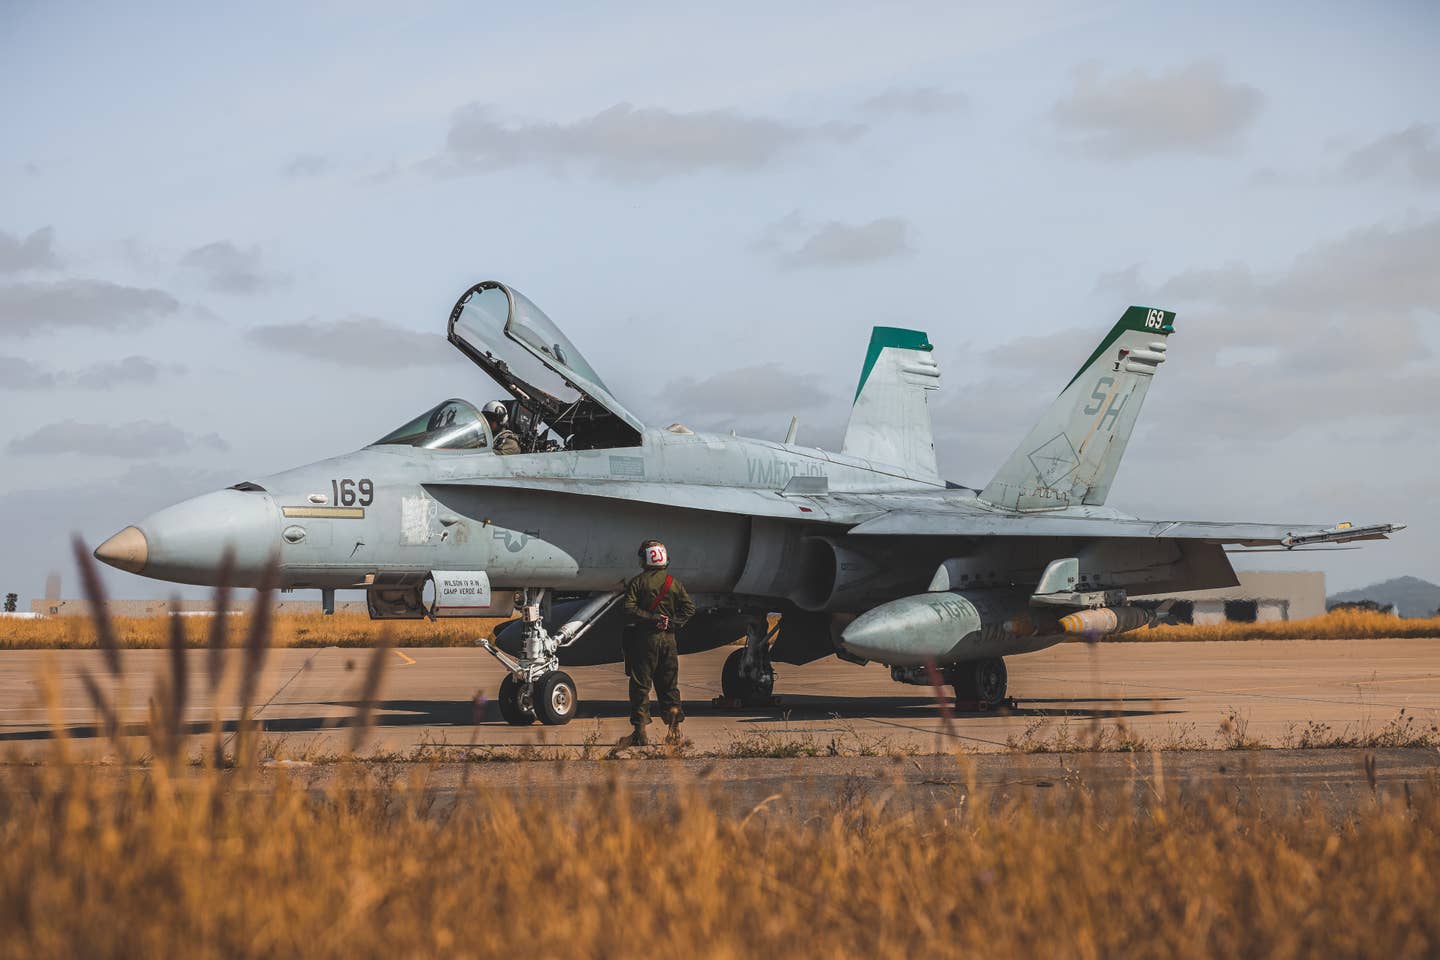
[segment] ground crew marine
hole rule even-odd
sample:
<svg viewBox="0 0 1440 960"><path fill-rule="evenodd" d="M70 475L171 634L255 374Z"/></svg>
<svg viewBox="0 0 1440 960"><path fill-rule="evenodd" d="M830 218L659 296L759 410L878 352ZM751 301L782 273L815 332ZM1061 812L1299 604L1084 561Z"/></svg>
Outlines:
<svg viewBox="0 0 1440 960"><path fill-rule="evenodd" d="M695 606L679 579L668 573L668 553L663 543L650 539L641 545L640 554L645 570L626 584L625 608L630 618L624 637L624 651L631 709L632 734L621 739L620 746L643 745L647 743L646 726L650 723L649 706L650 689L653 684L662 715L669 728L667 739L678 743L684 717L678 685L678 653L675 631L683 627L695 614Z"/></svg>

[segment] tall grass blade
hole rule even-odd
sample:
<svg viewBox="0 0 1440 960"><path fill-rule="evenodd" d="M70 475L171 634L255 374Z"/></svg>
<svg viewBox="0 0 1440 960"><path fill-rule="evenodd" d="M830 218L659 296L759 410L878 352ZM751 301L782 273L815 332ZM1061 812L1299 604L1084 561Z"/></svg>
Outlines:
<svg viewBox="0 0 1440 960"><path fill-rule="evenodd" d="M352 753L358 751L372 723L374 710L385 671L388 664L391 647L391 634L387 631L382 631L377 641L377 645L369 659L360 695L360 704L350 734L350 749Z"/></svg>
<svg viewBox="0 0 1440 960"><path fill-rule="evenodd" d="M213 603L214 615L210 625L207 647L207 672L211 694L218 691L225 672L225 649L227 645L229 612L235 557L233 546L227 544L222 553Z"/></svg>
<svg viewBox="0 0 1440 960"><path fill-rule="evenodd" d="M122 675L122 664L119 644L110 618L106 593L95 562L88 548L80 536L72 537L72 545L98 643L111 676L117 678Z"/></svg>

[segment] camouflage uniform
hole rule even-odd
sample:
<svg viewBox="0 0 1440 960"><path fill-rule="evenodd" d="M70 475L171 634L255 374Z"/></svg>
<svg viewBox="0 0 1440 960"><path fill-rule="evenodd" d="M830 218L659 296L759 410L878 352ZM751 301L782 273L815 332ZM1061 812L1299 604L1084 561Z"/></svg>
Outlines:
<svg viewBox="0 0 1440 960"><path fill-rule="evenodd" d="M653 682L662 715L669 723L684 719L678 683L678 653L675 631L682 627L694 616L696 609L683 584L664 569L647 569L629 581L626 586L625 608L632 619L624 634L624 651L631 708L631 724L640 729L649 723L649 694ZM650 610L667 576L673 577L670 589L654 610ZM655 623L662 616L669 616L671 629L661 632Z"/></svg>
<svg viewBox="0 0 1440 960"><path fill-rule="evenodd" d="M494 435L493 445L494 451L499 455L507 455L518 454L522 452L517 435L514 431L507 429L502 429Z"/></svg>

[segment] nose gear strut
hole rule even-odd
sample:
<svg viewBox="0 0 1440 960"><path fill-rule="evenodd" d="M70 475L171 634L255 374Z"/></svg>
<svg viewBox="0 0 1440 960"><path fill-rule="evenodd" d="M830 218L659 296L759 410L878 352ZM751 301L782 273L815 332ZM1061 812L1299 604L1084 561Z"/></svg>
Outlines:
<svg viewBox="0 0 1440 960"><path fill-rule="evenodd" d="M558 652L578 639L622 598L623 592L615 591L597 595L575 613L571 619L552 634L545 626L545 615L550 609L550 590L526 588L523 592L522 615L523 624L521 653L517 660L501 650L488 638L478 638L477 643L498 660L509 672L501 684L498 695L501 716L512 725L528 725L537 720L546 725L562 725L574 718L578 705L578 689L573 679L560 669Z"/></svg>

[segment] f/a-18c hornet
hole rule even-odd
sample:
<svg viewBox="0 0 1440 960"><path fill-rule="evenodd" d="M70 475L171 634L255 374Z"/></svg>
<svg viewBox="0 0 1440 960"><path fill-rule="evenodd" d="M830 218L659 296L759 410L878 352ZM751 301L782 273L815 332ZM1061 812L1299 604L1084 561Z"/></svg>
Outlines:
<svg viewBox="0 0 1440 960"><path fill-rule="evenodd" d="M992 479L978 490L945 481L937 470L927 396L941 381L926 333L884 326L873 329L840 452L784 442L646 426L622 405L581 353L534 304L506 284L487 280L467 290L449 315L448 340L510 394L502 416L519 440L519 454L497 455L488 418L465 399L448 399L361 450L203 495L162 510L104 542L94 555L119 569L180 583L216 584L227 545L233 552L232 585L255 586L277 554L279 587L320 589L329 605L337 588L364 588L375 619L518 616L481 643L508 669L498 697L508 722L563 724L576 714L579 690L561 666L621 660L622 583L636 568L636 546L649 537L662 537L700 612L677 636L682 654L747 638L723 665L724 695L753 702L771 698L775 663L803 664L831 655L859 664L878 660L901 683L953 685L957 701L990 708L1007 698L1006 657L1037 651L1073 636L1099 637L1144 627L1169 614L1127 598L1237 585L1226 547L1286 549L1387 537L1399 524L1321 526L1139 519L1104 505L1147 391L1166 354L1175 314L1132 305L1109 331Z"/></svg>

